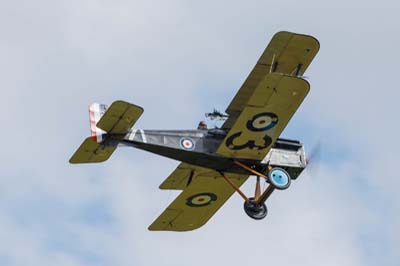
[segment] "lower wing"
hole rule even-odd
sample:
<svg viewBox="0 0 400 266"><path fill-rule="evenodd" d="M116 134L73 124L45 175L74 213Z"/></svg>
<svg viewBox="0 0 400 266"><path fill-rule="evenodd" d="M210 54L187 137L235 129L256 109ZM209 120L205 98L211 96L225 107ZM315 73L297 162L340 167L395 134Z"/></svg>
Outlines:
<svg viewBox="0 0 400 266"><path fill-rule="evenodd" d="M149 230L168 231L187 231L197 229L206 223L231 196L235 191L224 179L219 173L211 169L196 166L188 164L182 163L163 183L159 188L166 189L183 189L183 191L167 208L149 227ZM231 181L238 187L242 185L247 179L249 175L232 174L228 174Z"/></svg>

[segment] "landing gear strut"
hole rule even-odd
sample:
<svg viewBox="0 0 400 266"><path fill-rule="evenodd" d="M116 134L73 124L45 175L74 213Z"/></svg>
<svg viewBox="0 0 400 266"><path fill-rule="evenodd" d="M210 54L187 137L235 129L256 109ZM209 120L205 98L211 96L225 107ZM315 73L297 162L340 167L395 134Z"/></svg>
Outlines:
<svg viewBox="0 0 400 266"><path fill-rule="evenodd" d="M284 169L277 167L268 167L269 171L267 176L240 162L234 161L235 164L249 171L251 174L256 175L257 178L254 196L249 198L227 177L221 172L221 174L224 178L235 190L245 200L244 205L244 209L247 215L252 218L258 220L264 219L267 215L268 211L265 203L266 201L275 189L282 190L287 189L290 185L291 180L290 176ZM261 194L260 177L264 178L269 184L267 188Z"/></svg>

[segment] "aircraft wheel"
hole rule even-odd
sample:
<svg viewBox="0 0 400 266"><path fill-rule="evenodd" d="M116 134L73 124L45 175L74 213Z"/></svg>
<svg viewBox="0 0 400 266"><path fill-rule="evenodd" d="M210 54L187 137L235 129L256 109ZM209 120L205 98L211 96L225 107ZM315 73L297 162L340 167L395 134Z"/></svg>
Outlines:
<svg viewBox="0 0 400 266"><path fill-rule="evenodd" d="M282 190L286 189L290 186L291 180L290 176L288 173L288 172L281 168L276 167L272 169L271 169L268 174L268 181L277 189Z"/></svg>
<svg viewBox="0 0 400 266"><path fill-rule="evenodd" d="M256 220L260 220L265 218L267 215L267 208L265 204L265 203L260 204L256 204L256 203L254 200L254 198L250 198L250 203L244 202L244 209L247 215L252 218Z"/></svg>

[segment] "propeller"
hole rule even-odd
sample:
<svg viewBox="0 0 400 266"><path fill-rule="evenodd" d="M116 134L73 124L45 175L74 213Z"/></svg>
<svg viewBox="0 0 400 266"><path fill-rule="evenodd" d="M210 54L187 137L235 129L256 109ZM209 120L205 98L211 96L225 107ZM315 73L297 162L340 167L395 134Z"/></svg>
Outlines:
<svg viewBox="0 0 400 266"><path fill-rule="evenodd" d="M311 177L316 176L318 171L318 167L321 161L321 158L322 146L320 141L317 142L317 143L313 145L308 154L308 156L306 153L306 169Z"/></svg>

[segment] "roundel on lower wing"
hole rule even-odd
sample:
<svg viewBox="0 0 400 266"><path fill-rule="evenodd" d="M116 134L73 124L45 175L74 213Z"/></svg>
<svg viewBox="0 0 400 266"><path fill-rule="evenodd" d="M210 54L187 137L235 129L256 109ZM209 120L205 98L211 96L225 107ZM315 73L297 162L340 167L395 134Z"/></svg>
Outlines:
<svg viewBox="0 0 400 266"><path fill-rule="evenodd" d="M268 112L264 112L266 113L260 113L256 115L254 115L252 119L248 120L247 124L247 128L251 131L256 131L254 132L260 131L264 131L273 128L278 122L278 117L276 114Z"/></svg>
<svg viewBox="0 0 400 266"><path fill-rule="evenodd" d="M195 148L195 144L193 140L191 138L185 137L186 138L181 138L180 141L180 146L184 149L189 150L193 150Z"/></svg>
<svg viewBox="0 0 400 266"><path fill-rule="evenodd" d="M207 192L203 192L205 193L200 193L193 195L186 199L186 204L191 207L201 207L206 206L217 200L217 196L213 193Z"/></svg>

